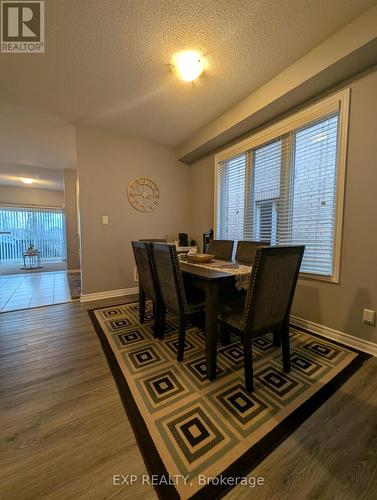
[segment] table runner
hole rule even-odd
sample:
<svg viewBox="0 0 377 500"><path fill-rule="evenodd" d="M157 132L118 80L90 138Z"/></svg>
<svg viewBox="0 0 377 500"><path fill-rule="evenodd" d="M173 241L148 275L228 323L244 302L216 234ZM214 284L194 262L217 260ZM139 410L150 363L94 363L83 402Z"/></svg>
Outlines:
<svg viewBox="0 0 377 500"><path fill-rule="evenodd" d="M245 291L248 287L250 278L252 266L248 266L232 262L226 262L219 260L214 260L208 263L197 263L187 262L191 265L224 272L231 274L236 276L236 281L235 286L237 290L245 289Z"/></svg>

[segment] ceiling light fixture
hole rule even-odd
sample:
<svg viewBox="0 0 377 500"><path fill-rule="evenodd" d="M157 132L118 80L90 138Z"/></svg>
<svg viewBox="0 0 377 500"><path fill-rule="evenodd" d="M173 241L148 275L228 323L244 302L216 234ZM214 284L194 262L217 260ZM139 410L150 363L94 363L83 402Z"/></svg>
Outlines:
<svg viewBox="0 0 377 500"><path fill-rule="evenodd" d="M29 185L33 183L34 182L33 179L27 178L21 178L21 180L24 184L28 184Z"/></svg>
<svg viewBox="0 0 377 500"><path fill-rule="evenodd" d="M181 80L189 82L194 80L198 78L203 72L205 68L204 60L202 55L200 52L192 50L184 50L186 51L179 52L174 55L172 61L172 69L176 76Z"/></svg>

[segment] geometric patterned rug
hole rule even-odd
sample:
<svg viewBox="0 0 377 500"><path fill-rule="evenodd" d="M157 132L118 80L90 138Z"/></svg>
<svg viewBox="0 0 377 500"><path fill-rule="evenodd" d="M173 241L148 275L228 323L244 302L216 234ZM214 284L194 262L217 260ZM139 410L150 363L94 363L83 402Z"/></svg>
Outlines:
<svg viewBox="0 0 377 500"><path fill-rule="evenodd" d="M268 334L253 340L254 372L254 391L251 395L244 390L243 353L238 340L225 347L218 345L217 378L212 382L206 379L205 346L204 331L194 326L187 328L184 362L176 362L177 342L177 322L173 316L168 315L164 340L154 339L152 331L153 321L150 305L147 306L147 319L143 325L138 322L138 302L97 309L89 312L105 353L149 472L159 478L155 487L160 498L219 498L238 482L245 481L244 476L326 400L329 396L357 370L369 356L337 343L291 328L291 370L289 374L282 371L281 349L272 345L272 335Z"/></svg>

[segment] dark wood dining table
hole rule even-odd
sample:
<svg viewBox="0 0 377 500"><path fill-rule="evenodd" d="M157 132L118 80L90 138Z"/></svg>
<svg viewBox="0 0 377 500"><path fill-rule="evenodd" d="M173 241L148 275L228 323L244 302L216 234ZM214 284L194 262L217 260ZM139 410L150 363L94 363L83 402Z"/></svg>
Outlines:
<svg viewBox="0 0 377 500"><path fill-rule="evenodd" d="M217 322L219 299L219 288L226 283L235 280L234 274L213 269L210 269L187 263L181 261L180 266L185 281L192 286L204 291L205 295L205 312L206 351L207 379L212 380L216 379L217 357Z"/></svg>

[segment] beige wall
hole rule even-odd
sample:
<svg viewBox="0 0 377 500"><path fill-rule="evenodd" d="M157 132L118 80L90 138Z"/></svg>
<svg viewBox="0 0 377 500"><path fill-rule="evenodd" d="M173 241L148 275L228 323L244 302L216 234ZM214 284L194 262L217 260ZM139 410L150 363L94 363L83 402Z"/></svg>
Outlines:
<svg viewBox="0 0 377 500"><path fill-rule="evenodd" d="M176 239L179 232L188 232L190 216L189 209L189 167L177 161L175 151L169 148L129 138L122 135L84 126L77 126L77 164L79 179L79 204L81 232L82 278L84 294L134 287L133 274L134 263L130 241L136 239L169 235L169 239ZM145 176L153 180L160 189L161 202L157 210L149 214L144 214L135 210L129 203L127 197L128 182L139 176ZM109 216L109 225L102 225L102 215Z"/></svg>
<svg viewBox="0 0 377 500"><path fill-rule="evenodd" d="M77 201L76 190L77 174L77 170L64 169L64 196L66 220L66 234L67 256L67 270L80 269L79 246L78 226L77 207Z"/></svg>
<svg viewBox="0 0 377 500"><path fill-rule="evenodd" d="M0 185L0 202L7 203L49 206L64 206L64 193L61 191L56 191L23 187L4 186Z"/></svg>
<svg viewBox="0 0 377 500"><path fill-rule="evenodd" d="M346 188L340 284L327 283L313 280L299 280L292 312L300 317L377 343L377 327L365 326L362 322L362 308L377 309L377 237L376 232L377 210L377 142L376 138L377 122L377 70L355 81L352 85ZM198 239L204 230L213 225L213 193L214 189L213 174L214 159L211 155L191 165L191 185L193 193L191 208L191 232Z"/></svg>
<svg viewBox="0 0 377 500"><path fill-rule="evenodd" d="M190 170L190 180L191 202L190 221L191 219L190 233L192 237L198 244L202 251L202 243L203 233L213 228L214 222L214 157L211 155L203 158L191 165Z"/></svg>

